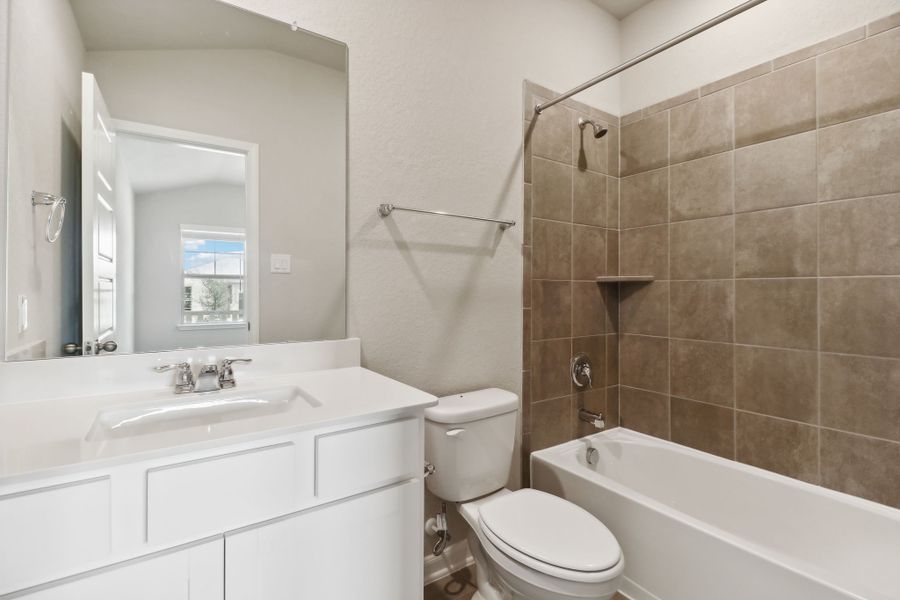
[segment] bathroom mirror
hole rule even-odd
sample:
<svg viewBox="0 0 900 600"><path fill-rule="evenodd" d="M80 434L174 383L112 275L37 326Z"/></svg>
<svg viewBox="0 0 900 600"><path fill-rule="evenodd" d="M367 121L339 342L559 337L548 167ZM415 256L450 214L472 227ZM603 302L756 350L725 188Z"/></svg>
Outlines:
<svg viewBox="0 0 900 600"><path fill-rule="evenodd" d="M5 360L15 360L339 338L345 337L345 248L347 104L347 45L215 0L9 0L9 88Z"/></svg>

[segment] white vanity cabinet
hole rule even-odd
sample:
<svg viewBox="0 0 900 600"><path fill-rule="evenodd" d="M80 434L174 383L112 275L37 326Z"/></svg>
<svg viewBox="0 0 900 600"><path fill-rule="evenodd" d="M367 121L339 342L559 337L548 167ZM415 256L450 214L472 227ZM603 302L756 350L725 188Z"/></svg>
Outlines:
<svg viewBox="0 0 900 600"><path fill-rule="evenodd" d="M230 534L225 537L226 566L225 571L228 600L294 600L301 598L320 600L374 599L393 600L421 599L421 525L410 516L421 512L422 487L419 481L410 481L347 500Z"/></svg>
<svg viewBox="0 0 900 600"><path fill-rule="evenodd" d="M110 566L79 576L73 577L61 583L44 587L17 597L25 600L224 600L223 551L223 541L221 537L211 541Z"/></svg>
<svg viewBox="0 0 900 600"><path fill-rule="evenodd" d="M423 411L413 409L291 432L283 431L251 441L127 462L106 468L67 475L68 480L49 479L0 488L0 600L225 600L333 599L404 600L422 597L421 528L423 517Z"/></svg>

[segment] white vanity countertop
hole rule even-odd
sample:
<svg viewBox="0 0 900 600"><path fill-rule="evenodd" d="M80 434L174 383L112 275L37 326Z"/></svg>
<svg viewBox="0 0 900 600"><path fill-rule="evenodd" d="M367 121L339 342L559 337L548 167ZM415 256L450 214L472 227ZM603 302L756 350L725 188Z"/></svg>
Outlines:
<svg viewBox="0 0 900 600"><path fill-rule="evenodd" d="M86 438L100 409L147 402L197 399L197 394L176 395L171 391L134 392L0 405L0 485L112 465L136 459L136 455L155 457L233 444L366 418L376 418L425 408L438 403L435 396L360 367L349 367L273 376L258 380L240 379L233 392L247 393L295 385L322 404L315 407L305 401L295 401L284 412L114 439L90 441Z"/></svg>

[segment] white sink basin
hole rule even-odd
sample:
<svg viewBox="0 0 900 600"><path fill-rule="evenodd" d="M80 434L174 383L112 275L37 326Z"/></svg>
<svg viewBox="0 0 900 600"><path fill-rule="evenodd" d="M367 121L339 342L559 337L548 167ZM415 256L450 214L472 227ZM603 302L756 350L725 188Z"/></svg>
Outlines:
<svg viewBox="0 0 900 600"><path fill-rule="evenodd" d="M297 386L288 386L246 392L235 390L175 396L161 400L130 403L126 405L109 407L99 411L85 439L91 441L114 439L204 425L208 426L223 422L257 417L286 412L299 402L311 408L321 407L321 402Z"/></svg>

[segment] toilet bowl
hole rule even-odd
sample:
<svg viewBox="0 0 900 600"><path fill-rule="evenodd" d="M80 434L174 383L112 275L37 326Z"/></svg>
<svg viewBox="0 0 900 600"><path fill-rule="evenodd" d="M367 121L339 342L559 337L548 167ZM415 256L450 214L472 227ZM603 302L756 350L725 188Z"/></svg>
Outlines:
<svg viewBox="0 0 900 600"><path fill-rule="evenodd" d="M437 406L426 410L426 457L435 467L435 473L425 480L429 490L442 499L457 502L457 508L471 528L468 542L476 563L478 600L557 600L576 599L607 600L615 595L624 567L624 558L615 537L599 520L583 509L561 498L533 489L510 491L504 487L513 449L518 398L512 393L496 388L441 398Z"/></svg>

